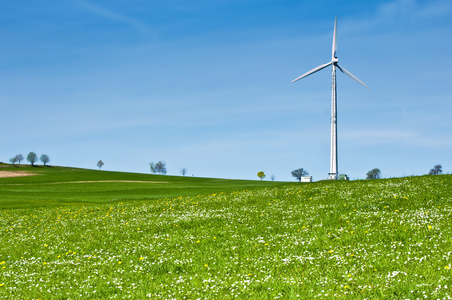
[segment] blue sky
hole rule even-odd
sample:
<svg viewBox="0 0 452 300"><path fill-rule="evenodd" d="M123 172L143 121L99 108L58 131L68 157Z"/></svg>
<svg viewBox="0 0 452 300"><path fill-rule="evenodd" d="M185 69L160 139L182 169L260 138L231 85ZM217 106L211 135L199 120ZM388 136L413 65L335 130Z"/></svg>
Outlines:
<svg viewBox="0 0 452 300"><path fill-rule="evenodd" d="M189 175L208 177L258 179L256 175L261 170L278 180L293 181L290 171L303 167L317 180L325 179L329 173L330 154L331 70L326 69L291 85L290 81L311 69L330 60L334 18L338 17L338 55L340 64L372 88L368 90L343 74L338 73L338 115L339 171L355 179L365 178L367 170L377 167L381 169L383 178L426 174L436 164L442 164L444 172L452 172L452 135L450 81L452 37L451 0L321 1L239 0L179 1L119 0L87 1L68 0L54 1L31 1L17 0L0 2L0 161L6 162L15 154L33 152L50 155L51 164L95 169L97 161L102 159L106 170L149 173L149 162L166 161L169 175L180 175L181 168L186 168Z"/></svg>

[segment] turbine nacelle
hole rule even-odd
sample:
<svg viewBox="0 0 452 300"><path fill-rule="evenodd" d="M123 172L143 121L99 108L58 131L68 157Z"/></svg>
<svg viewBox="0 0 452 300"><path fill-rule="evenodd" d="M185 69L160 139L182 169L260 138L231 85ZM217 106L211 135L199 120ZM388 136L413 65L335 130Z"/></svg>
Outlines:
<svg viewBox="0 0 452 300"><path fill-rule="evenodd" d="M292 79L292 83L310 75L319 71L325 68L330 65L333 65L337 67L340 71L359 83L369 89L371 88L369 87L356 77L342 67L338 65L338 58L336 54L337 50L336 34L337 30L337 16L335 20L333 39L332 52L332 58L330 62L319 66L293 80Z"/></svg>
<svg viewBox="0 0 452 300"><path fill-rule="evenodd" d="M367 88L370 89L369 87L356 77L346 70L338 65L337 48L337 17L336 15L333 34L332 53L332 58L330 62L317 67L308 72L293 80L292 83L310 75L319 71L330 65L335 65L340 71L356 81Z"/></svg>

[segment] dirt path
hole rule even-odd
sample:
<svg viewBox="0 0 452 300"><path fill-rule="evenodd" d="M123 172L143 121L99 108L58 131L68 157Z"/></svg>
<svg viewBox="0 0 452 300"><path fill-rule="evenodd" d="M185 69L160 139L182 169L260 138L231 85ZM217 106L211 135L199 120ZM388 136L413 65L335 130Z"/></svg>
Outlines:
<svg viewBox="0 0 452 300"><path fill-rule="evenodd" d="M96 181L72 181L62 182L58 182L46 183L49 184L61 184L80 183L104 183L113 182L132 183L154 183L152 184L161 183L167 183L169 182L161 181L142 181L124 180L98 180Z"/></svg>
<svg viewBox="0 0 452 300"><path fill-rule="evenodd" d="M29 176L37 175L38 174L26 173L28 172L14 171L0 171L0 178L12 177L16 177Z"/></svg>

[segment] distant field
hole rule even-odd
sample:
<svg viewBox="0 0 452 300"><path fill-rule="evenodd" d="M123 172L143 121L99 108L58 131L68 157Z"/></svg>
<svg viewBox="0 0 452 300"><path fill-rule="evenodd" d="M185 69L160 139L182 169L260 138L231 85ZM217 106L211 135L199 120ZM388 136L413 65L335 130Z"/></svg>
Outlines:
<svg viewBox="0 0 452 300"><path fill-rule="evenodd" d="M297 182L290 183L246 180L233 180L176 176L163 176L159 175L116 172L60 167L32 167L28 165L13 166L9 164L0 164L0 209L5 208L28 208L33 207L71 205L138 200L145 200L214 193L293 184ZM34 176L2 177L1 173L8 173L19 174L35 174Z"/></svg>
<svg viewBox="0 0 452 300"><path fill-rule="evenodd" d="M43 175L0 179L0 195L16 196L13 188L31 194L34 189L38 207L22 209L10 204L14 209L0 209L0 299L261 299L452 299L452 175L445 175L348 182L322 182L307 184L283 184L247 181L219 181L203 179L102 172L62 169L61 174ZM168 181L168 185L182 184L186 187L173 191L165 190L163 183L147 183L150 187L159 184L163 199L144 195L145 188L140 184L111 182L111 180ZM65 199L66 206L56 206L58 197L69 192L74 195ZM146 197L142 200L129 201L125 198L130 184L134 199ZM29 180L29 185L8 185L4 181L17 184L19 180ZM88 184L88 191L82 181L109 181ZM46 194L51 200L51 206L44 207ZM62 188L54 182L66 182ZM123 200L114 200L116 192Z"/></svg>

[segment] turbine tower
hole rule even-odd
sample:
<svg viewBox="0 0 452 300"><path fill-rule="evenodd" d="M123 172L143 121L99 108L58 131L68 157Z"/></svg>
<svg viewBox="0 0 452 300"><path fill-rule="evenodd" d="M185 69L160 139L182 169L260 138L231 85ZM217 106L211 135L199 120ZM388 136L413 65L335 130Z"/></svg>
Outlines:
<svg viewBox="0 0 452 300"><path fill-rule="evenodd" d="M347 75L353 79L367 88L370 89L370 88L356 77L349 72L338 64L338 59L336 55L337 47L336 39L337 27L337 15L335 19L333 38L332 51L332 56L331 61L325 64L319 66L311 70L297 78L292 81L292 83L310 75L319 71L331 65L332 67L332 98L331 121L331 149L330 170L328 179L338 179L338 165L337 142L337 99L336 76L336 67L343 73Z"/></svg>

